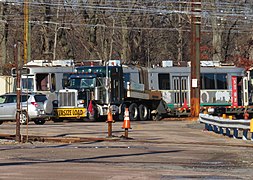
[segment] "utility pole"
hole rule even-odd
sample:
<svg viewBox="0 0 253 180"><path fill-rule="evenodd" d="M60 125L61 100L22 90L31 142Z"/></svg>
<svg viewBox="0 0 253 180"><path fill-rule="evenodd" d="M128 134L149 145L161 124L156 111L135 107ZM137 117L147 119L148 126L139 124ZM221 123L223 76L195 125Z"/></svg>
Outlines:
<svg viewBox="0 0 253 180"><path fill-rule="evenodd" d="M19 44L15 44L14 47L14 56L16 68L17 85L16 93L17 95L17 104L16 121L16 133L15 140L19 143L21 142L20 125L20 120L21 106L20 101L21 103L20 94L21 96L20 79L20 75L21 77L20 70L20 64L19 57L20 55L19 50L20 46L20 42L17 43Z"/></svg>
<svg viewBox="0 0 253 180"><path fill-rule="evenodd" d="M201 24L201 0L192 0L192 4L191 27L192 42L191 49L191 56L192 54L191 61L191 100L190 104L191 110L191 117L197 117L199 116L200 108L200 44Z"/></svg>
<svg viewBox="0 0 253 180"><path fill-rule="evenodd" d="M27 63L28 55L28 47L29 35L28 37L29 33L29 7L28 0L24 0L24 59L23 63L25 64Z"/></svg>

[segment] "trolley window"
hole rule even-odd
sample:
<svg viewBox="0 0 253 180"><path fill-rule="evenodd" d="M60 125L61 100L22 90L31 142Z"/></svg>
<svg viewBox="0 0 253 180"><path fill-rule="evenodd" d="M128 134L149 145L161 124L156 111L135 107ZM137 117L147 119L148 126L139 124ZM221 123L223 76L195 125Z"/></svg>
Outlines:
<svg viewBox="0 0 253 180"><path fill-rule="evenodd" d="M47 73L38 73L37 75L36 73L36 78L37 90L40 91L45 91L50 90L49 87L49 74Z"/></svg>
<svg viewBox="0 0 253 180"><path fill-rule="evenodd" d="M159 90L170 90L170 74L169 73L167 74L158 74L159 88Z"/></svg>
<svg viewBox="0 0 253 180"><path fill-rule="evenodd" d="M227 75L225 74L216 74L217 88L218 89L227 89Z"/></svg>
<svg viewBox="0 0 253 180"><path fill-rule="evenodd" d="M227 75L223 73L218 74L210 73L202 73L201 76L201 89L227 89Z"/></svg>

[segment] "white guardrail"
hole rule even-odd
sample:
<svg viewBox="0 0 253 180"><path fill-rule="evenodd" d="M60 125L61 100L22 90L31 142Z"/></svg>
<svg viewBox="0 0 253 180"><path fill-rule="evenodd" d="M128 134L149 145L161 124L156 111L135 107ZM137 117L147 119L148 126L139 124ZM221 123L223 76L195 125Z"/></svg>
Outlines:
<svg viewBox="0 0 253 180"><path fill-rule="evenodd" d="M199 122L205 124L205 129L209 131L213 131L216 133L217 133L238 139L240 138L244 140L249 140L253 141L253 119L249 120L240 119L238 120L231 119L220 117L210 115L206 114L200 114L199 117Z"/></svg>

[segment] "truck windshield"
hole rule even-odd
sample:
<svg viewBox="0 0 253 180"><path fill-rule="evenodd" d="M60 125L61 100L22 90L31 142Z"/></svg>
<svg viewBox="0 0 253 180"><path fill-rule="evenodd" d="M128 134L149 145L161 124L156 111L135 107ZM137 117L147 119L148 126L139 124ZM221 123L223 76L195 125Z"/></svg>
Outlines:
<svg viewBox="0 0 253 180"><path fill-rule="evenodd" d="M93 88L95 85L95 78L73 78L75 79L70 79L70 83L69 88L79 89L84 88Z"/></svg>

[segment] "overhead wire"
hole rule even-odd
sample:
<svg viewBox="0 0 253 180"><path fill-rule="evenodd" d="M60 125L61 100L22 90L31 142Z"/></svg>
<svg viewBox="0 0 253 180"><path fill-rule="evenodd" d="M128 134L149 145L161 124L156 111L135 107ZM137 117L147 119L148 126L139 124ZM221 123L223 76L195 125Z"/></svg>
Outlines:
<svg viewBox="0 0 253 180"><path fill-rule="evenodd" d="M101 20L105 20L111 18L118 18L120 19L119 15L123 15L124 13L129 12L127 16L136 18L146 16L150 17L155 16L165 17L169 18L169 16L179 14L187 16L191 16L193 13L191 10L192 1L175 1L177 0L166 1L156 0L158 1L150 0L143 2L145 3L134 4L130 1L110 1L106 0L104 4L93 4L83 3L81 4L74 1L68 4L67 3L63 4L56 1L52 3L47 2L41 3L34 1L28 1L31 9L31 14L32 18L39 18L44 15L44 14L40 8L50 7L53 13L47 16L54 18L53 11L57 9L61 5L60 12L63 10L66 12L72 11L74 12L78 12L82 10L89 11L93 11L97 13L105 13L109 17L99 17L98 14L96 18ZM229 26L229 22L233 23L236 20L239 25L240 23L242 27L237 27L233 30L242 31L246 31L245 30L244 27L252 27L253 19L253 11L251 7L241 3L235 2L234 3L222 2L218 3L214 6L209 2L203 2L201 15L202 17L202 21L205 25L201 29L208 31L208 28L212 28L211 22L211 18L216 17L218 18L216 19L226 22ZM74 22L72 18L71 22L66 21L61 23L64 25L81 26L86 26L91 27L97 26L111 28L112 26L101 24L87 24L79 23L76 18ZM8 14L5 19L8 19L13 22L19 22L23 21L23 17L16 17L15 18L16 14ZM165 28L165 30L172 29L174 28L161 27L156 28L144 27L134 27L134 29L152 29L161 30ZM12 5L18 5L22 6L24 2L12 1L6 1ZM60 14L58 19L65 18L70 18L74 15ZM224 30L229 29L229 27L220 27ZM177 6L180 4L182 5L181 9ZM155 2L160 2L156 6ZM42 23L48 23L43 21L42 21ZM113 26L113 27L118 28L117 26Z"/></svg>

